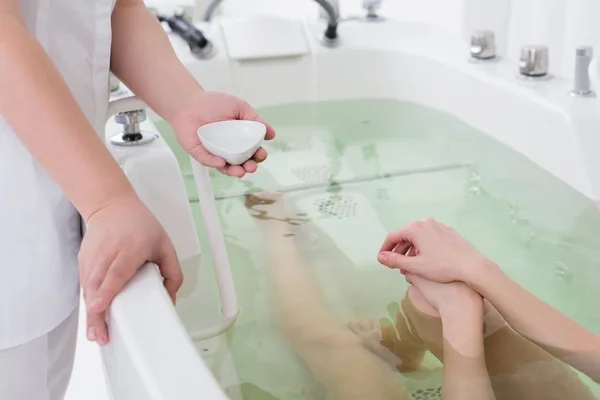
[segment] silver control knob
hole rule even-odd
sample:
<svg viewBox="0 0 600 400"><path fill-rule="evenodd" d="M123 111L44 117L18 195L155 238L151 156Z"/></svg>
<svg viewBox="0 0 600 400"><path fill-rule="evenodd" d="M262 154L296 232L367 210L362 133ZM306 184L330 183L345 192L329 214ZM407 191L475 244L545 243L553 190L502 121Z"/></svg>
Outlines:
<svg viewBox="0 0 600 400"><path fill-rule="evenodd" d="M522 47L519 65L519 69L521 74L528 77L542 77L548 74L549 61L548 50L548 46L538 45L528 45Z"/></svg>
<svg viewBox="0 0 600 400"><path fill-rule="evenodd" d="M146 120L146 113L144 109L135 110L119 113L114 116L114 119L116 123L123 125L123 131L111 138L111 143L117 145L124 146L139 145L149 143L155 139L156 139L156 135L141 131L140 127L140 123Z"/></svg>
<svg viewBox="0 0 600 400"><path fill-rule="evenodd" d="M370 19L377 19L378 17L377 11L381 8L382 2L384 0L363 0L363 5L362 3L363 9L367 10L367 18Z"/></svg>
<svg viewBox="0 0 600 400"><path fill-rule="evenodd" d="M489 30L479 30L473 32L471 36L470 47L470 51L471 57L476 59L483 60L492 59L496 57L496 51L495 36L493 31Z"/></svg>
<svg viewBox="0 0 600 400"><path fill-rule="evenodd" d="M116 123L123 125L123 132L127 134L131 134L140 133L140 129L139 124L146 120L146 114L145 110L141 109L139 110L129 111L116 114L114 118Z"/></svg>

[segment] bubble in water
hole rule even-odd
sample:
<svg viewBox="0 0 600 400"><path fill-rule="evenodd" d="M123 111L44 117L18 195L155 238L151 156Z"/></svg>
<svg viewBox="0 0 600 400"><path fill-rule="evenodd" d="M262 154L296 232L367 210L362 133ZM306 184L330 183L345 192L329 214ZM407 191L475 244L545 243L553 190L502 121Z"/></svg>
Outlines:
<svg viewBox="0 0 600 400"><path fill-rule="evenodd" d="M480 174L476 171L472 171L469 176L468 181L469 186L468 191L470 194L477 195L475 196L481 195L482 191L481 184L481 178Z"/></svg>
<svg viewBox="0 0 600 400"><path fill-rule="evenodd" d="M481 181L481 175L476 171L472 171L468 179L470 183L475 183L479 184Z"/></svg>
<svg viewBox="0 0 600 400"><path fill-rule="evenodd" d="M554 270L554 274L557 279L567 281L565 282L570 282L572 279L572 273L567 265L559 261L555 261L553 265Z"/></svg>
<svg viewBox="0 0 600 400"><path fill-rule="evenodd" d="M470 186L468 190L469 193L477 196L481 195L482 191L481 187L479 186Z"/></svg>
<svg viewBox="0 0 600 400"><path fill-rule="evenodd" d="M389 200L389 196L388 192L386 188L381 188L377 189L377 199L380 200Z"/></svg>
<svg viewBox="0 0 600 400"><path fill-rule="evenodd" d="M507 214L511 222L515 224L519 222L519 218L518 215L519 213L518 206L514 204L509 204L507 207Z"/></svg>
<svg viewBox="0 0 600 400"><path fill-rule="evenodd" d="M532 230L528 230L530 231L527 231L524 243L527 246L529 246L535 241L537 237L536 233Z"/></svg>

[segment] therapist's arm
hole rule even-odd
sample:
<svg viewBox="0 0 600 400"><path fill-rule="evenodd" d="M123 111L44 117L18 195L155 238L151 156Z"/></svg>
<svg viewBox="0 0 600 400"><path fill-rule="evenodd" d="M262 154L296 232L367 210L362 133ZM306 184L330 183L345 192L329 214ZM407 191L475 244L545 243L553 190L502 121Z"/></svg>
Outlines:
<svg viewBox="0 0 600 400"><path fill-rule="evenodd" d="M113 198L133 195L133 191L128 181L87 120L52 61L41 46L25 27L17 0L0 0L0 112L29 151L63 190L85 219L109 203Z"/></svg>
<svg viewBox="0 0 600 400"><path fill-rule="evenodd" d="M178 59L164 30L157 19L146 7L142 0L117 0L112 16L112 31L113 35L111 69L135 94L141 98L157 113L173 126L178 139L183 148L202 164L216 168L225 174L241 177L248 172L253 172L257 169L256 161L250 160L242 166L227 166L225 160L211 155L203 148L196 134L197 128L207 123L223 120L236 119L257 120L267 125L267 141L275 136L273 129L264 122L248 103L240 99L225 94L205 92L201 86ZM264 160L267 155L265 150L260 148L253 158L258 161Z"/></svg>
<svg viewBox="0 0 600 400"><path fill-rule="evenodd" d="M111 53L111 69L135 94L141 98L156 112L163 118L168 121L174 120L178 111L184 106L202 95L204 91L202 87L178 59L167 36L158 20L147 8L142 0L117 0L112 16L112 27L113 39Z"/></svg>
<svg viewBox="0 0 600 400"><path fill-rule="evenodd" d="M160 266L168 292L174 298L182 279L180 268L172 245L165 231L136 195L129 182L89 123L48 54L25 27L18 0L0 0L0 113L30 153L44 168L71 201L87 223L87 230L79 256L80 278L88 307L88 337L102 344L109 340L104 318L104 311L113 298L141 265L148 261L156 262Z"/></svg>

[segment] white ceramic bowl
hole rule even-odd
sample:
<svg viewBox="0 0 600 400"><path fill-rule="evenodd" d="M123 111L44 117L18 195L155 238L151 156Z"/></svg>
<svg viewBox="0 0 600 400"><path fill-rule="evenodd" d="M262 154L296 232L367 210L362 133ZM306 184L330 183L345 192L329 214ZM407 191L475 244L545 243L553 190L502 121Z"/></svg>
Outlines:
<svg viewBox="0 0 600 400"><path fill-rule="evenodd" d="M208 124L203 126L198 129L198 135L202 144L210 153L223 158L231 165L240 165L250 159L261 146L266 134L266 126L259 122L243 120L227 120Z"/></svg>

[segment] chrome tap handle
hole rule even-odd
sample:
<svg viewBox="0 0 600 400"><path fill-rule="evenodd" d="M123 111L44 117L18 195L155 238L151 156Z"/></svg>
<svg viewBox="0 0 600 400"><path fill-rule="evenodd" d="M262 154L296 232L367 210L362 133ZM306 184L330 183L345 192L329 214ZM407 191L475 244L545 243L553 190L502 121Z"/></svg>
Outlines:
<svg viewBox="0 0 600 400"><path fill-rule="evenodd" d="M150 143L158 137L154 133L142 131L140 128L141 123L146 120L146 113L145 109L130 109L129 111L119 112L114 115L115 122L123 126L123 128L121 132L111 138L110 142L114 145L121 146L135 146ZM123 99L123 100L128 101L133 105L139 101L135 98ZM121 103L127 106L127 103Z"/></svg>
<svg viewBox="0 0 600 400"><path fill-rule="evenodd" d="M137 110L127 111L116 114L114 118L116 123L123 125L123 134L140 134L140 123L146 120L146 113L144 109L139 109Z"/></svg>
<svg viewBox="0 0 600 400"><path fill-rule="evenodd" d="M548 50L548 46L538 45L529 45L522 47L519 65L520 73L525 76L530 77L542 77L548 74L549 61Z"/></svg>
<svg viewBox="0 0 600 400"><path fill-rule="evenodd" d="M377 12L381 7L381 5L383 0L363 0L362 4L363 8L367 11L367 18L378 18Z"/></svg>
<svg viewBox="0 0 600 400"><path fill-rule="evenodd" d="M471 57L476 59L483 60L491 59L496 57L496 51L495 36L493 31L489 30L479 30L473 32L471 36L470 49Z"/></svg>

